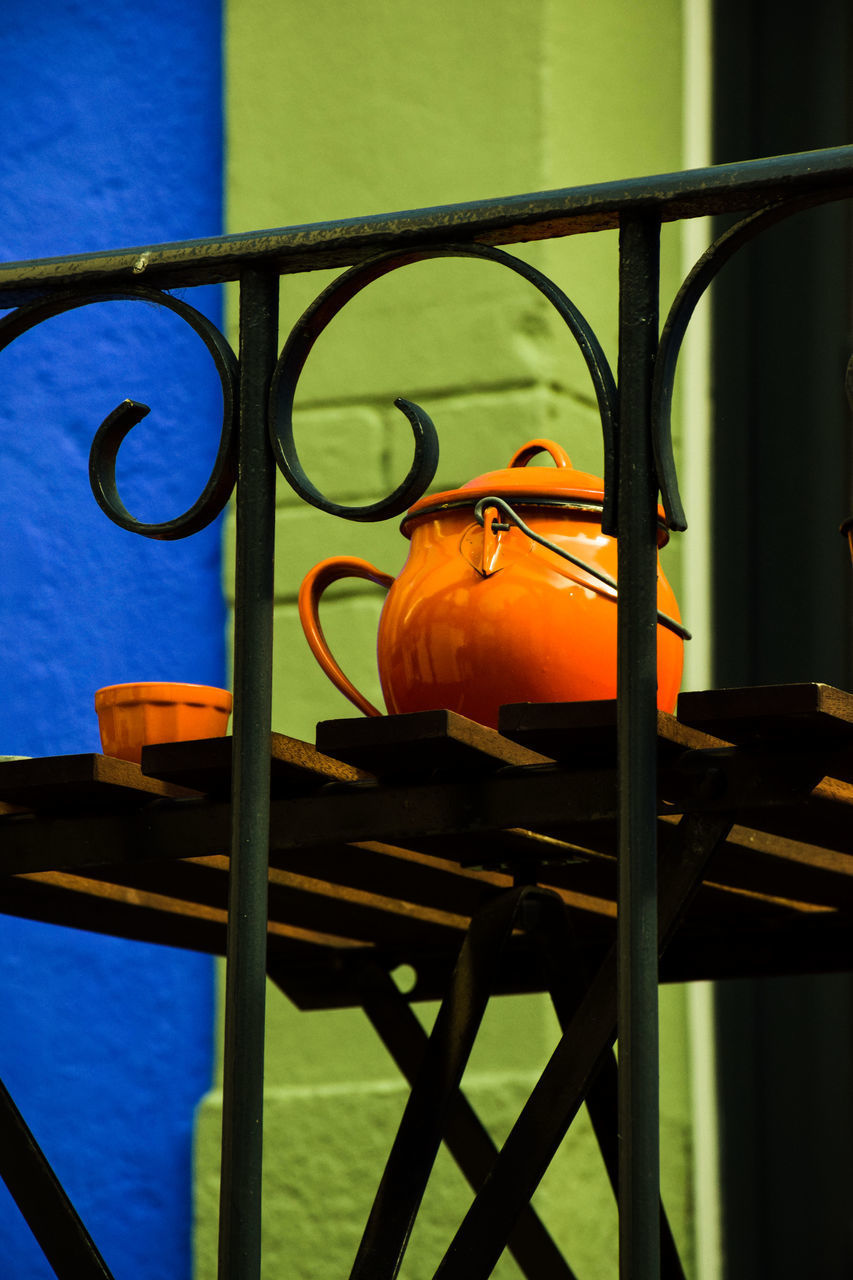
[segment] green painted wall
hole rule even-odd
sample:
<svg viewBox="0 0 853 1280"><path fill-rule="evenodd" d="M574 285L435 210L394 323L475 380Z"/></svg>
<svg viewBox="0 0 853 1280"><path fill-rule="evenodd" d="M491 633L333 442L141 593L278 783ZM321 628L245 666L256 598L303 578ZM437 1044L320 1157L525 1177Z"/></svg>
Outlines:
<svg viewBox="0 0 853 1280"><path fill-rule="evenodd" d="M230 0L226 8L227 226L234 232L567 186L680 167L680 5L674 0L639 7L626 0L526 0L450 0L335 3L331 0ZM435 486L446 488L505 462L532 435L550 434L565 444L580 467L601 470L600 431L584 366L542 297L530 286L490 263L420 263L374 285L337 318L312 355L297 396L299 444L309 475L332 496L364 501L388 492L407 469L409 431L391 401L401 393L426 407L438 426L443 453ZM299 1014L271 987L267 1054L264 1275L324 1280L348 1271L405 1095L395 1069L364 1019L355 1012ZM303 572L327 554L359 554L396 573L409 545L390 527L351 525L300 506L284 481L279 484L274 729L311 740L318 719L356 713L325 680L309 655L296 618L295 597ZM599 1158L582 1115L539 1192L540 1207L582 1278L616 1275L616 1217ZM507 1129L557 1036L546 1000L533 998L496 1001L465 1085L498 1136ZM667 991L662 1002L664 1175L677 1235L690 1245L688 1057L682 992ZM520 249L556 278L588 316L615 362L616 242L609 233ZM382 594L355 583L330 594L323 615L326 632L351 676L375 702L380 698L375 667L375 632ZM405 1263L404 1276L430 1276L448 1233L467 1205L467 1191L449 1159L442 1161ZM197 1277L214 1277L220 1097L213 1090L200 1109L197 1138ZM287 278L282 285L283 332L326 280ZM666 252L667 293L676 286L677 241ZM518 1268L504 1258L496 1274L515 1277Z"/></svg>

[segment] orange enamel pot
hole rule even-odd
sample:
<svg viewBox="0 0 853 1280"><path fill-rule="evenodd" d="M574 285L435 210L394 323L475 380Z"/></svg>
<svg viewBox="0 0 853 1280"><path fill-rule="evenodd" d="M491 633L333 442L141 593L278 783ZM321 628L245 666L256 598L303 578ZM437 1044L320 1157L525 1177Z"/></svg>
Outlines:
<svg viewBox="0 0 853 1280"><path fill-rule="evenodd" d="M507 469L480 476L457 490L425 496L410 509L400 527L412 543L405 566L396 580L363 560L342 556L323 561L304 578L298 604L304 631L317 660L334 684L365 714L381 714L349 681L330 652L319 622L319 600L328 585L344 577L362 577L389 588L379 625L377 654L381 686L387 709L391 714L447 707L485 725L496 726L500 706L513 703L610 699L616 697L617 543L600 529L604 484L596 477L574 470L563 448L549 440L532 440L514 455ZM658 706L674 710L682 673L683 645L678 604L658 565ZM534 533L590 567L585 569L535 541L495 507L484 509L482 526L474 516L478 502L492 496L503 499ZM549 453L556 467L526 467L542 451ZM668 538L660 513L658 546Z"/></svg>

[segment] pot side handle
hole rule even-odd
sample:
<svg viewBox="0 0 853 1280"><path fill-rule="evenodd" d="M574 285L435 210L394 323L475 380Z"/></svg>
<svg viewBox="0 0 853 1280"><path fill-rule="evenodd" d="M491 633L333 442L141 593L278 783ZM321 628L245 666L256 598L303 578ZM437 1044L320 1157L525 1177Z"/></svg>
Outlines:
<svg viewBox="0 0 853 1280"><path fill-rule="evenodd" d="M384 714L363 696L346 676L331 653L319 620L319 603L324 590L334 582L349 577L361 578L389 589L395 578L381 571L364 559L343 556L330 558L320 562L305 576L299 591L298 607L301 624L309 646L320 667L338 690L367 716L379 716Z"/></svg>

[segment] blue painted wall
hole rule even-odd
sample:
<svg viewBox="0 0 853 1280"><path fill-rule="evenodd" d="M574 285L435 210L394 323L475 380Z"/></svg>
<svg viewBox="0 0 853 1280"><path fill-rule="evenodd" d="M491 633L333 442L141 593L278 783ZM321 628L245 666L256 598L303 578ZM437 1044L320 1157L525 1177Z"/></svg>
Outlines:
<svg viewBox="0 0 853 1280"><path fill-rule="evenodd" d="M221 684L226 676L218 527L174 545L149 542L114 528L93 502L86 477L89 445L100 420L126 395L147 402L153 411L121 451L119 477L125 502L139 517L162 519L184 510L198 494L215 451L220 415L218 383L198 339L175 317L138 302L87 307L21 338L0 356L0 753L36 755L99 749L92 699L97 686L126 680L167 678ZM0 1071L118 1280L190 1276L192 1110L210 1079L213 971L208 958L0 918ZM44 1L4 6L0 168L0 256L4 261L216 234L221 230L221 12L216 0ZM52 1275L6 1192L0 1186L0 1275L26 1280ZM219 321L219 293L189 299Z"/></svg>

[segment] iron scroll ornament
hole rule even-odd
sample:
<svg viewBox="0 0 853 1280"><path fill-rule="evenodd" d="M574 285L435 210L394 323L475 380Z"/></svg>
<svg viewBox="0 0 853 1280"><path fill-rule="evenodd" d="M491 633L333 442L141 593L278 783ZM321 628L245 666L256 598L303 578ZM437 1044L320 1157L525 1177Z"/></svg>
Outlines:
<svg viewBox="0 0 853 1280"><path fill-rule="evenodd" d="M212 522L224 508L236 483L237 358L223 335L202 313L182 300L152 288L139 286L125 289L84 293L63 291L21 307L0 320L0 351L21 335L46 320L84 306L107 301L142 301L165 307L185 321L202 340L213 359L221 384L223 399L223 418L217 455L203 492L192 506L179 516L164 522L150 523L137 520L126 508L120 497L116 480L116 462L119 449L128 432L149 413L148 405L126 399L108 415L95 434L89 455L89 479L96 501L113 523L131 532L156 540L178 540L198 532Z"/></svg>
<svg viewBox="0 0 853 1280"><path fill-rule="evenodd" d="M676 532L686 531L687 523L679 491L673 453L671 422L671 409L677 362L688 324L699 301L718 273L739 249L768 228L801 211L845 197L849 193L832 190L786 199L767 206L739 220L713 242L697 261L685 279L670 309L661 336L655 365L652 394L652 433L656 470L667 527Z"/></svg>
<svg viewBox="0 0 853 1280"><path fill-rule="evenodd" d="M415 444L414 458L405 479L388 497L364 506L348 506L331 501L312 484L300 462L293 434L293 407L297 382L316 340L339 311L367 285L397 269L416 262L440 258L480 258L506 266L534 285L553 305L576 340L590 373L600 413L604 440L605 526L615 497L613 492L616 456L617 400L614 377L600 344L583 315L559 287L535 267L493 246L476 243L427 246L379 255L348 270L319 295L299 319L289 335L274 372L270 394L270 438L277 464L288 482L301 498L316 508L352 521L375 522L401 514L428 488L438 465L438 438L433 422L421 407L400 397L394 402L410 422Z"/></svg>

